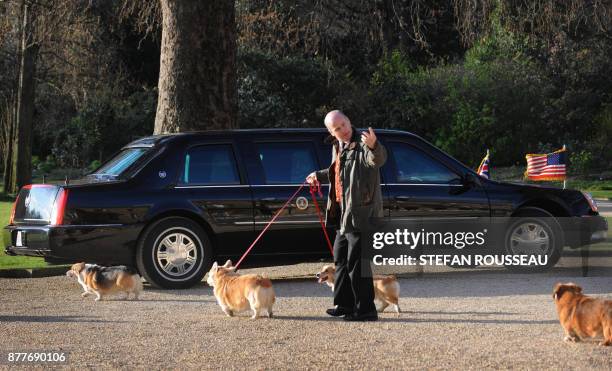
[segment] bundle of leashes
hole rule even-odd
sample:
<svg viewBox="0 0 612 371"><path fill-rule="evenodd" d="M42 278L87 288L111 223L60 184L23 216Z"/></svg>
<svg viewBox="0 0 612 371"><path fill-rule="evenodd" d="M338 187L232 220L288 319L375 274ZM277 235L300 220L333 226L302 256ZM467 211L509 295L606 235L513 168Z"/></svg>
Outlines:
<svg viewBox="0 0 612 371"><path fill-rule="evenodd" d="M267 230L273 223L280 214L303 188L308 183L304 182L277 212L251 244L235 265L235 270L237 271L239 266L256 244ZM322 198L322 194L319 181L309 185L309 189L322 229L331 254L333 257L333 248L327 232L323 218L316 197L317 193Z"/></svg>

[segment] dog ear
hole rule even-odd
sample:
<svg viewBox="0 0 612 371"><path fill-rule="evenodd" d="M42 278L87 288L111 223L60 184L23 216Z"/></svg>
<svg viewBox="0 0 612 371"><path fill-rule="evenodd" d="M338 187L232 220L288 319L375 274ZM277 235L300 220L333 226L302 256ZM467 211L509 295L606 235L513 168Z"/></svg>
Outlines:
<svg viewBox="0 0 612 371"><path fill-rule="evenodd" d="M565 292L581 293L582 292L582 288L574 283L565 283L567 284L558 283L555 287L553 294L553 299L558 300L562 297Z"/></svg>
<svg viewBox="0 0 612 371"><path fill-rule="evenodd" d="M219 269L218 268L218 263L215 261L212 266L211 269L211 271Z"/></svg>
<svg viewBox="0 0 612 371"><path fill-rule="evenodd" d="M223 266L221 267L226 268L232 267L232 263L231 260L227 260Z"/></svg>
<svg viewBox="0 0 612 371"><path fill-rule="evenodd" d="M557 299L561 296L564 286L562 283L557 283L554 287L553 291L553 295L552 295L554 300L559 300Z"/></svg>
<svg viewBox="0 0 612 371"><path fill-rule="evenodd" d="M575 292L578 293L582 293L582 287L577 285L575 285Z"/></svg>
<svg viewBox="0 0 612 371"><path fill-rule="evenodd" d="M85 265L85 263L83 262L78 262L80 263L75 263L71 266L71 270L75 272L76 274L77 272L79 273L84 269Z"/></svg>
<svg viewBox="0 0 612 371"><path fill-rule="evenodd" d="M568 283L565 285L567 290L570 290L576 293L580 293L582 292L582 288L578 285L572 282L570 283Z"/></svg>

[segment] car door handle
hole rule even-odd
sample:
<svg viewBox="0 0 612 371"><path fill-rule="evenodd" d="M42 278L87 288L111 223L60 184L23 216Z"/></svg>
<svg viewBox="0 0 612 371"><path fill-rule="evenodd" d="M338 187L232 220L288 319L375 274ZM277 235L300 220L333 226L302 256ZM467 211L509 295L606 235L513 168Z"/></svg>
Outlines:
<svg viewBox="0 0 612 371"><path fill-rule="evenodd" d="M393 198L397 201L409 201L414 197L410 196L396 196Z"/></svg>

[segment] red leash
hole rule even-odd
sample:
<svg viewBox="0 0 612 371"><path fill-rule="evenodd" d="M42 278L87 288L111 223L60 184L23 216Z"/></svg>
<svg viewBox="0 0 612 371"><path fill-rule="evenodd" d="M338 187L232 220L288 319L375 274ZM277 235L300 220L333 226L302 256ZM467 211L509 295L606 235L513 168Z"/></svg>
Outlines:
<svg viewBox="0 0 612 371"><path fill-rule="evenodd" d="M317 180L315 185L311 185L310 187L310 191L312 198L314 204L317 212L322 229L328 245L328 247L333 258L333 248L324 223L320 209L318 203L316 199L315 190L316 189L320 197L322 197L322 194L320 188L320 184Z"/></svg>
<svg viewBox="0 0 612 371"><path fill-rule="evenodd" d="M301 191L305 184L304 182L296 191L287 201L276 213L270 221L266 226L260 233L241 257L235 266L235 272L239 266L248 254L263 235L272 224L278 216L284 210L297 194ZM317 192L322 198L322 194L320 189L320 185L317 181L317 185L310 185L310 192L317 211L318 216L330 251L333 257L333 249L325 227L324 222L321 215L320 209L316 200L315 192Z"/></svg>

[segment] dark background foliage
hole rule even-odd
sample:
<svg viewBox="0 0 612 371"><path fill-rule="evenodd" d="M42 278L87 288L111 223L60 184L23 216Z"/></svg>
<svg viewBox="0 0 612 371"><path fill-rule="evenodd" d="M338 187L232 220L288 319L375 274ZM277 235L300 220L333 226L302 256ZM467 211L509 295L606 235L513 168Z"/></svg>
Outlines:
<svg viewBox="0 0 612 371"><path fill-rule="evenodd" d="M612 39L605 20L586 22L602 9L584 6L577 15L566 2L554 2L555 10L536 7L547 2L535 1L531 8L509 1L342 1L238 0L236 4L238 32L238 69L239 125L243 128L268 127L320 127L326 110L337 108L344 110L358 127L393 128L417 133L474 168L489 148L494 166L524 165L524 153L550 151L567 144L574 174L612 167ZM125 16L125 1L90 1L88 6L78 7L67 21L46 29L50 35L64 35L44 41L38 61L33 153L36 167L43 172L55 167L88 168L107 158L130 140L152 133L156 109L160 31L153 14L143 28L143 18ZM10 98L15 81L15 35L5 23L0 40L0 102Z"/></svg>

